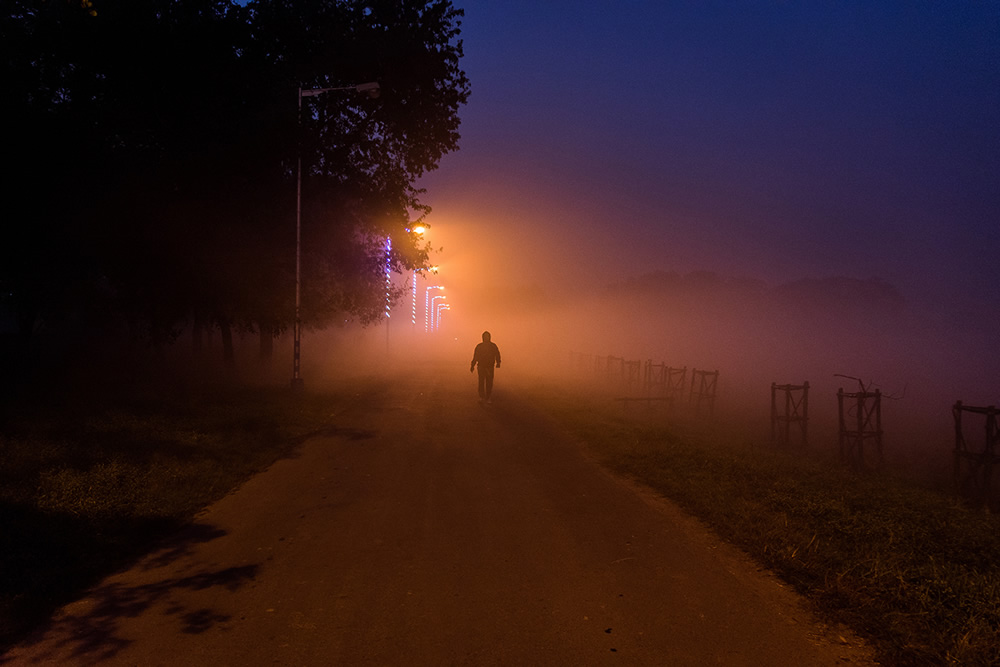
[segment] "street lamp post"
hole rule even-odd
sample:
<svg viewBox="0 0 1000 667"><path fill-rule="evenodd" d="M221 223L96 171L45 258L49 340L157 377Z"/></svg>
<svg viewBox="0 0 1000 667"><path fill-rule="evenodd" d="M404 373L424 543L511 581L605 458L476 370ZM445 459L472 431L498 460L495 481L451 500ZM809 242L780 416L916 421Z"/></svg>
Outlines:
<svg viewBox="0 0 1000 667"><path fill-rule="evenodd" d="M301 143L297 147L296 219L295 305L295 318L293 330L293 376L291 384L293 390L301 390L305 386L300 374L301 356L301 205L302 171ZM298 86L298 98L297 121L300 131L302 116L302 98L315 96L332 91L353 91L367 94L372 98L377 98L380 92L380 87L377 81L350 86L304 89Z"/></svg>
<svg viewBox="0 0 1000 667"><path fill-rule="evenodd" d="M385 265L384 269L385 275L385 306L386 328L386 350L388 353L389 347L389 326L391 315L390 309L391 307L390 297L391 287L391 249L392 251L391 237L387 235L385 243Z"/></svg>
<svg viewBox="0 0 1000 667"><path fill-rule="evenodd" d="M437 304L435 312L435 330L439 329L440 325L441 311L451 310L451 306L445 302L441 303Z"/></svg>
<svg viewBox="0 0 1000 667"><path fill-rule="evenodd" d="M440 299L443 300L447 297L443 295L436 295L430 299L431 308L430 312L431 316L431 331L434 331L436 328L436 309L438 305L436 301Z"/></svg>
<svg viewBox="0 0 1000 667"><path fill-rule="evenodd" d="M418 278L421 274L421 272L415 269L412 273L412 324L414 332L417 322L417 295L418 291L417 284ZM436 274L438 270L438 266L432 266L428 269L430 273Z"/></svg>
<svg viewBox="0 0 1000 667"><path fill-rule="evenodd" d="M411 273L412 286L411 284L412 299L411 320L411 328L415 330L416 322L416 316L417 310L416 306L417 300L417 282L418 272L414 269Z"/></svg>
<svg viewBox="0 0 1000 667"><path fill-rule="evenodd" d="M432 316L431 303L430 290L444 290L444 287L440 285L434 285L432 286L428 286L425 291L425 332L430 332L432 328Z"/></svg>
<svg viewBox="0 0 1000 667"><path fill-rule="evenodd" d="M412 299L411 320L412 328L415 330L417 318L417 294L418 290L417 283L418 276L420 275L420 270L414 268L411 273L412 285L411 284ZM421 239L427 228L423 225L418 225L411 230L407 228ZM437 267L433 266L428 268L432 273L436 273Z"/></svg>

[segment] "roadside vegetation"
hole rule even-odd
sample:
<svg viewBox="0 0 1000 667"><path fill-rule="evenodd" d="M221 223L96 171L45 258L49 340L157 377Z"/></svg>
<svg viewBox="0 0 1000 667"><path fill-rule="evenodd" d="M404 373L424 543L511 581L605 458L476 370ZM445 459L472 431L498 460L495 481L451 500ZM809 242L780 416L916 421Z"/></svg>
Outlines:
<svg viewBox="0 0 1000 667"><path fill-rule="evenodd" d="M950 496L885 474L854 475L820 452L778 451L724 431L678 421L667 424L624 419L609 401L535 388L535 401L611 469L639 481L674 501L810 598L827 621L845 623L874 646L885 665L1000 664L1000 517L965 507ZM378 396L381 384L370 382L349 392L292 394L286 387L184 386L124 392L66 392L61 398L46 390L3 402L0 422L0 654L103 576L127 566L210 504L335 422L335 414Z"/></svg>
<svg viewBox="0 0 1000 667"><path fill-rule="evenodd" d="M712 429L671 421L670 425L624 419L609 401L576 397L570 402L560 394L539 390L538 402L614 471L626 475L662 494L705 522L725 540L741 548L813 601L821 614L832 622L841 622L869 640L886 665L1000 665L1000 517L962 506L955 498L884 473L852 474L830 456L798 450L779 451Z"/></svg>
<svg viewBox="0 0 1000 667"><path fill-rule="evenodd" d="M355 396L307 393L297 397L286 388L177 387L173 389L139 390L126 393L74 392L55 397L50 390L6 402L0 415L0 654L65 603L104 576L129 564L168 534L190 521L196 513L281 457L288 455L304 438L329 424L331 413L353 400Z"/></svg>

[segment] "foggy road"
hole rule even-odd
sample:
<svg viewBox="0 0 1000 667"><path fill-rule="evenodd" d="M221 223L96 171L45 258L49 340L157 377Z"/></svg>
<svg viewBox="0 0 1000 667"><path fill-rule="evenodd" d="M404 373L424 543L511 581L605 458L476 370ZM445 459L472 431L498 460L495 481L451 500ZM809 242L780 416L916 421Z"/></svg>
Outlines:
<svg viewBox="0 0 1000 667"><path fill-rule="evenodd" d="M429 367L335 416L336 427L304 444L296 457L280 461L199 516L194 525L129 571L104 580L88 597L61 610L46 633L4 656L10 664L233 665L810 665L867 664L863 647L826 636L796 596L667 503L610 476L587 458L582 449L520 397L502 368L492 406L476 403L475 379L459 360L452 366Z"/></svg>

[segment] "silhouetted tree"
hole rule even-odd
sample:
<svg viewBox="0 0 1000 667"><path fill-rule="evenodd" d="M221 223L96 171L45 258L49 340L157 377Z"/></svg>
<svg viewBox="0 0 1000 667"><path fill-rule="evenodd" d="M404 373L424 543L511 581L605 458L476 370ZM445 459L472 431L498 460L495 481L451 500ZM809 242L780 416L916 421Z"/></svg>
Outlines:
<svg viewBox="0 0 1000 667"><path fill-rule="evenodd" d="M377 317L384 298L382 240L392 236L394 269L422 267L428 254L408 228L427 211L413 182L458 145L458 109L469 94L468 79L460 69L459 12L449 1L395 2L254 0L244 7L227 0L13 0L0 18L0 63L5 117L16 131L3 134L5 223L0 241L0 300L18 316L23 336L84 309L119 313L135 337L166 342L184 326L218 326L228 342L234 330L255 331L268 338L288 329L293 318L295 165L301 151L303 170L303 314L308 326L321 327L345 313L367 322ZM343 86L378 80L382 96L376 101L352 94L335 93L308 99L299 123L296 88Z"/></svg>

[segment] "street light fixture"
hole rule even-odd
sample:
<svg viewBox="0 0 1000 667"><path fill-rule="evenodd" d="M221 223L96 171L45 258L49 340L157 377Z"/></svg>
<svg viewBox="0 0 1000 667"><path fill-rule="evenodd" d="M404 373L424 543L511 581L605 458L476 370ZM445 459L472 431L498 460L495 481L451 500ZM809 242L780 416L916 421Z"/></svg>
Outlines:
<svg viewBox="0 0 1000 667"><path fill-rule="evenodd" d="M444 287L440 285L434 285L432 286L428 286L425 291L425 332L430 332L432 323L431 310L431 298L429 293L431 289L440 290L444 290Z"/></svg>
<svg viewBox="0 0 1000 667"><path fill-rule="evenodd" d="M411 324L414 330L416 325L417 309L417 280L418 274L417 270L412 270L412 283L411 287L412 295Z"/></svg>
<svg viewBox="0 0 1000 667"><path fill-rule="evenodd" d="M391 315L391 255L392 245L390 236L386 236L385 247L385 264L384 268L385 278L385 306L386 330L386 350L388 354L390 341L389 336L389 327Z"/></svg>
<svg viewBox="0 0 1000 667"><path fill-rule="evenodd" d="M417 319L417 286L418 276L421 275L421 270L414 269L412 273L412 325L415 331ZM432 266L427 269L431 274L437 274L439 266ZM425 321L426 319L426 312L425 314Z"/></svg>
<svg viewBox="0 0 1000 667"><path fill-rule="evenodd" d="M296 224L296 266L295 289L295 310L293 356L293 376L291 384L293 390L301 390L304 386L303 380L300 375L301 349L301 206L302 171L301 144L297 148ZM298 126L301 132L302 106L302 98L315 96L332 91L354 91L358 93L365 93L371 98L377 98L380 93L380 86L376 81L350 86L304 89L300 86L298 90L298 114L297 118Z"/></svg>
<svg viewBox="0 0 1000 667"><path fill-rule="evenodd" d="M434 331L436 328L436 317L435 317L437 305L436 301L440 299L442 300L446 299L446 295L437 295L430 298L431 331Z"/></svg>
<svg viewBox="0 0 1000 667"><path fill-rule="evenodd" d="M390 299L391 283L391 236L386 236L385 250L386 264L385 268L386 280L386 303L385 307L386 327L386 346L388 353L390 344L389 335L389 324L391 316L391 303ZM414 329L416 324L417 280L418 269L414 269L411 276L412 282L412 309L411 322ZM426 229L423 225L419 225L411 229L407 227L406 231L421 236L425 233ZM437 267L431 267L432 272L436 272Z"/></svg>
<svg viewBox="0 0 1000 667"><path fill-rule="evenodd" d="M437 304L435 312L435 330L439 329L440 323L441 312L447 310L451 310L451 306L445 302Z"/></svg>
<svg viewBox="0 0 1000 667"><path fill-rule="evenodd" d="M417 281L419 270L414 268L411 273L412 285L411 284L412 298L411 323L414 330L416 325L417 311ZM411 231L421 238L426 231L426 227L422 225L417 225L411 230L406 231ZM436 272L437 267L430 267L430 271Z"/></svg>

